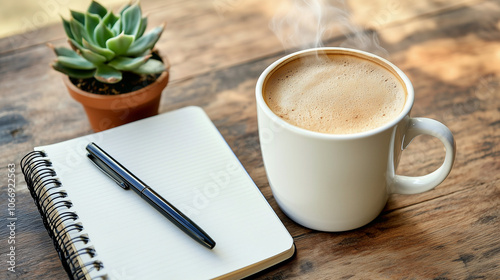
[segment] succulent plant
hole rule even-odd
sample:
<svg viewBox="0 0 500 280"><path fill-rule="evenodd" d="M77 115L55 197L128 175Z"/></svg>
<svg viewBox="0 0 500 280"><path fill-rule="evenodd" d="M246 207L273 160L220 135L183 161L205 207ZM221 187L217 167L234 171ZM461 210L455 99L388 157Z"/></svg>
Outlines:
<svg viewBox="0 0 500 280"><path fill-rule="evenodd" d="M101 82L111 84L116 83L122 80L122 72L132 72L138 74L156 74L165 71L165 66L160 60L152 59L151 54L153 48L164 30L164 25L159 26L144 34L147 24L147 18L142 16L142 12L139 3L126 5L117 15L93 0L85 13L71 11L71 20L62 19L63 25L72 49L61 47L55 47L50 45L58 57L51 66L55 69L73 78L83 79L92 77Z"/></svg>

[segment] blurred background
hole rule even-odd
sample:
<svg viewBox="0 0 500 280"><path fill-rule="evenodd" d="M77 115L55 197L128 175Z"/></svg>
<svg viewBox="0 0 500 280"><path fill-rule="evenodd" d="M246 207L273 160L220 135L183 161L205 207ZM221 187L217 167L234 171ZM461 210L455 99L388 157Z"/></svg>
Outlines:
<svg viewBox="0 0 500 280"><path fill-rule="evenodd" d="M63 0L0 0L0 38L35 30L47 25L60 22L60 16L68 18L70 9L81 11L86 9L91 1ZM114 10L119 9L123 4L130 2L127 0L99 0L98 2L102 4L106 7Z"/></svg>

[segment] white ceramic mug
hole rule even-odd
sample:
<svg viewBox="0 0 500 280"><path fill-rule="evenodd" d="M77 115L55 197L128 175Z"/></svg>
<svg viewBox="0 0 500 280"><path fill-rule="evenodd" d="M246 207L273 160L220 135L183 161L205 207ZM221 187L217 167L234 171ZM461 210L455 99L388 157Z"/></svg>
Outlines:
<svg viewBox="0 0 500 280"><path fill-rule="evenodd" d="M446 126L437 121L426 118L411 118L410 112L414 102L414 92L411 82L403 72L387 60L366 52L342 48L322 48L300 51L286 56L271 64L259 77L256 87L256 96L259 136L264 164L273 194L279 206L291 219L308 228L323 231L344 231L360 227L368 223L378 216L384 207L391 193L412 194L428 191L440 184L450 172L455 158L455 142L452 134ZM401 81L407 94L406 102L402 111L395 119L378 128L360 133L339 135L314 132L290 124L280 118L272 111L264 100L263 93L265 84L275 69L298 57L318 52L316 51L351 55L374 62L386 68ZM444 162L437 170L424 176L410 177L394 174L402 152L415 136L427 134L438 138L444 145L446 152Z"/></svg>

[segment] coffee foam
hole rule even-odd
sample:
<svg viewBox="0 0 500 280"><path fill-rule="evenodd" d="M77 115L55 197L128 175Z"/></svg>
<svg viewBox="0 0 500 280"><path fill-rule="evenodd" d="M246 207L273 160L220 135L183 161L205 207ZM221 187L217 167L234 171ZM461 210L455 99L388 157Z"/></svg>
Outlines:
<svg viewBox="0 0 500 280"><path fill-rule="evenodd" d="M271 74L264 87L264 98L271 110L282 119L294 125L313 131L332 134L350 134L370 130L381 126L397 117L401 112L406 100L406 95L402 84L391 72L374 62L348 55L312 55L288 62Z"/></svg>

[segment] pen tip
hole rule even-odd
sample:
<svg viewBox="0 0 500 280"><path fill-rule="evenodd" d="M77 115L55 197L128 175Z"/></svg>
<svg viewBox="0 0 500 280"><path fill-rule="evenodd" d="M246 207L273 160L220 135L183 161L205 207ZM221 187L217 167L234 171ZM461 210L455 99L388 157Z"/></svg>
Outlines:
<svg viewBox="0 0 500 280"><path fill-rule="evenodd" d="M212 249L216 246L216 242L213 239L209 238L204 240L204 245L210 249Z"/></svg>

